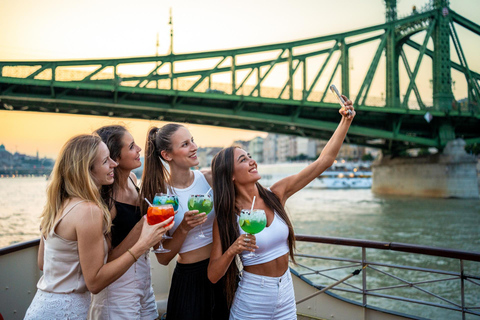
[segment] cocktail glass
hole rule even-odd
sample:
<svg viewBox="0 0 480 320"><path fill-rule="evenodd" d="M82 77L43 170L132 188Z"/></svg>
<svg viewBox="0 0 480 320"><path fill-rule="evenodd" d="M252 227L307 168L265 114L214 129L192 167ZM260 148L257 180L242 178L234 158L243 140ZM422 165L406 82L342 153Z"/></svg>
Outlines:
<svg viewBox="0 0 480 320"><path fill-rule="evenodd" d="M173 207L175 214L178 212L179 205L179 201L177 195L170 195L163 193L156 193L154 198L153 201L153 205L160 205L171 204ZM172 239L172 237L167 235L166 233L165 233L162 238L162 239L166 240L167 239Z"/></svg>
<svg viewBox="0 0 480 320"><path fill-rule="evenodd" d="M256 234L262 231L266 226L267 221L265 211L261 209L252 209L254 210L247 209L243 209L240 213L239 220L239 224L243 231L244 231L248 234ZM247 254L244 256L249 258L259 256L255 253L251 252Z"/></svg>
<svg viewBox="0 0 480 320"><path fill-rule="evenodd" d="M157 224L162 222L169 218L174 216L174 210L172 204L168 204L164 205L156 205L148 207L147 216L147 222L151 225ZM161 253L170 252L171 250L164 248L161 240L158 249L153 249L152 252L157 253ZM174 222L172 221L169 225Z"/></svg>
<svg viewBox="0 0 480 320"><path fill-rule="evenodd" d="M209 194L204 194L202 195L190 195L187 205L188 205L188 210L198 210L200 215L200 213L206 213L207 215L212 211L213 205L213 200L211 195ZM203 233L202 225L200 225L200 234L199 234L194 238L196 239L201 238L205 238L205 235Z"/></svg>

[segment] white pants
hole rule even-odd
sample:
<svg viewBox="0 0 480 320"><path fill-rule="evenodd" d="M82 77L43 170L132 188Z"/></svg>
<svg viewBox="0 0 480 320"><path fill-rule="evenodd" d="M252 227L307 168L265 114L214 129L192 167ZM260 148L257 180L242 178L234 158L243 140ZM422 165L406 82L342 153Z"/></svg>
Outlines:
<svg viewBox="0 0 480 320"><path fill-rule="evenodd" d="M89 312L89 319L95 320L100 319L123 320L138 319L152 320L158 317L154 293L151 283L151 276L149 252L146 252L118 279L113 283L96 295L92 295L92 301Z"/></svg>
<svg viewBox="0 0 480 320"><path fill-rule="evenodd" d="M230 312L230 320L234 320L253 319L258 320L263 319L286 320L297 319L293 284L289 268L282 277L270 277L257 275L244 271L237 290L234 299Z"/></svg>

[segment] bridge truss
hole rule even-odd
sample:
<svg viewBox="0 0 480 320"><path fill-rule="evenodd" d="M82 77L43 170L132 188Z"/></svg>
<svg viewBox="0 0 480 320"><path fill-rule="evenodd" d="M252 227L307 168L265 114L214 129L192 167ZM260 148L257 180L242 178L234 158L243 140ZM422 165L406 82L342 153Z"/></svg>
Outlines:
<svg viewBox="0 0 480 320"><path fill-rule="evenodd" d="M0 61L0 106L8 110L19 110L184 122L298 135L323 139L329 138L339 122L338 105L328 93L329 84L336 83L343 93L353 99L358 115L348 134L347 142L380 148L391 153L414 147L435 147L442 149L449 140L460 137L470 144L480 142L480 85L480 74L470 69L457 32L459 26L476 35L480 35L480 26L449 9L447 0L434 0L431 6L401 19L396 18L394 1L387 1L387 23L346 32L297 41L228 50L118 59L55 61ZM372 48L369 61L361 62L367 67L360 83L353 89L351 79L352 50L368 43ZM419 81L424 58L431 59L432 96L428 97L420 88ZM461 101L455 100L452 91L452 70L463 75L467 88L467 96ZM375 78L384 76L381 86L386 98L375 100L371 93ZM412 56L408 50L417 52L416 59L411 67Z"/></svg>

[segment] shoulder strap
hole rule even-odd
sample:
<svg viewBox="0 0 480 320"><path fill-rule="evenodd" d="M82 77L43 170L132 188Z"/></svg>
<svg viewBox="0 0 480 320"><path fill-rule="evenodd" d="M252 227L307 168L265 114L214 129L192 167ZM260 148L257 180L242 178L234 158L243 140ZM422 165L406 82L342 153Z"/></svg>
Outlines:
<svg viewBox="0 0 480 320"><path fill-rule="evenodd" d="M129 174L129 178L134 186L137 192L140 192L140 189L133 180Z"/></svg>
<svg viewBox="0 0 480 320"><path fill-rule="evenodd" d="M82 200L78 202L73 205L69 210L64 212L58 221L57 221L52 229L52 231L56 229L56 227L61 220L74 208L79 204L83 202L88 202L88 200Z"/></svg>

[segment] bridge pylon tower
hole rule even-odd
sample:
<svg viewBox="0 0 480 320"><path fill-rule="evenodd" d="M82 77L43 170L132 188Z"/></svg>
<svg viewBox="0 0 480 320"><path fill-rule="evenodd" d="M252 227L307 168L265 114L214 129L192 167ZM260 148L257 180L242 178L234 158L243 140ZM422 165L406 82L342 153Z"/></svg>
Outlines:
<svg viewBox="0 0 480 320"><path fill-rule="evenodd" d="M391 106L396 108L400 107L399 76L399 68L400 50L401 48L396 41L396 36L395 27L386 29L386 43L385 47L386 63L386 105ZM386 12L386 22L393 25L397 19L397 7L396 0L385 0Z"/></svg>

